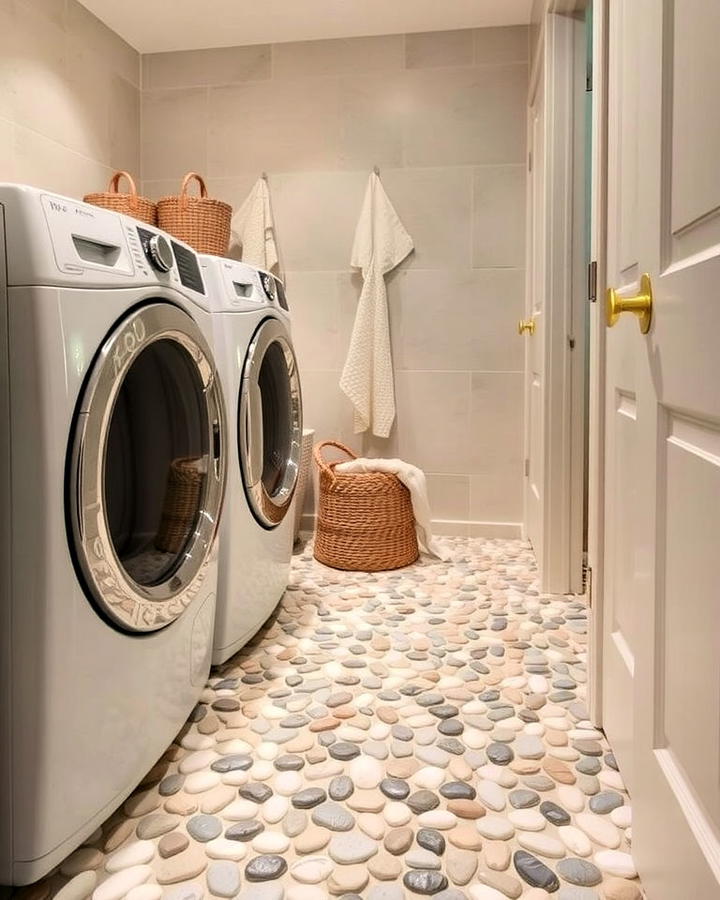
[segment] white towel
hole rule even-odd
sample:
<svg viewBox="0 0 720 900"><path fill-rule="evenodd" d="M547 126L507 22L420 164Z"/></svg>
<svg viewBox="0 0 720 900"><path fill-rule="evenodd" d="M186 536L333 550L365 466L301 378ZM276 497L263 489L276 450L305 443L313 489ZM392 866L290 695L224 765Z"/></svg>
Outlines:
<svg viewBox="0 0 720 900"><path fill-rule="evenodd" d="M267 179L260 177L241 207L232 218L231 256L251 265L272 272L278 265L278 257L275 239L274 224Z"/></svg>
<svg viewBox="0 0 720 900"><path fill-rule="evenodd" d="M348 354L339 384L354 406L354 432L359 433L371 428L376 437L388 437L395 417L395 403L388 310L384 276L399 264L413 250L413 242L394 209L377 175L370 176L353 244L351 264L361 269L364 282L358 306Z"/></svg>
<svg viewBox="0 0 720 900"><path fill-rule="evenodd" d="M424 472L417 467L398 459L357 458L351 461L339 464L335 468L337 472L348 473L381 472L395 475L410 491L415 521L418 544L421 551L445 560L451 559L451 551L433 538L431 527L431 515Z"/></svg>

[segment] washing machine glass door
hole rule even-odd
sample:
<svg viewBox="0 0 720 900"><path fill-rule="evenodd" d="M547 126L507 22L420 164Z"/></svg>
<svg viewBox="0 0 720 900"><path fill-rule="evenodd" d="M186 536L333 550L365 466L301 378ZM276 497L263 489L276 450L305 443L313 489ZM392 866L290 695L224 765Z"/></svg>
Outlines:
<svg viewBox="0 0 720 900"><path fill-rule="evenodd" d="M264 527L269 529L278 526L288 513L297 481L302 437L302 408L300 382L295 357L286 328L278 319L268 318L261 323L252 338L245 361L239 403L238 439L243 481L249 504L256 519Z"/></svg>
<svg viewBox="0 0 720 900"><path fill-rule="evenodd" d="M199 328L184 311L168 303L154 303L135 310L108 337L94 363L81 398L69 461L69 499L71 530L76 557L91 596L103 614L126 630L144 632L164 627L179 616L195 596L205 576L224 492L225 467L223 402L211 353Z"/></svg>

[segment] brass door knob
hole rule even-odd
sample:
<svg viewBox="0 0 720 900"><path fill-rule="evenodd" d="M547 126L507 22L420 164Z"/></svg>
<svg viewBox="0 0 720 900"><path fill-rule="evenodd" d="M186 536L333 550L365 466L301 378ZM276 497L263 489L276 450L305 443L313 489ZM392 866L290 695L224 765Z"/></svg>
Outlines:
<svg viewBox="0 0 720 900"><path fill-rule="evenodd" d="M535 331L535 322L533 318L525 320L520 320L518 323L518 334L521 335L525 332L527 332L531 335L533 335Z"/></svg>
<svg viewBox="0 0 720 900"><path fill-rule="evenodd" d="M651 326L653 301L651 281L649 274L642 274L640 285L640 292L634 296L628 297L620 297L614 288L608 288L606 298L606 323L608 327L614 326L622 313L630 312L638 318L641 334L647 334Z"/></svg>

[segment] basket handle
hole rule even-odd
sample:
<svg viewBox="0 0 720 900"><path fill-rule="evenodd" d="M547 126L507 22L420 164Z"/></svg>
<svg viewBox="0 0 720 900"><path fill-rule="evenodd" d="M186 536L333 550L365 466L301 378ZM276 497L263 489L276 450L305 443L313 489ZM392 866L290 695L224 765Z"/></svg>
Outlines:
<svg viewBox="0 0 720 900"><path fill-rule="evenodd" d="M328 440L323 442L316 444L313 452L315 461L319 469L326 471L332 474L332 466L323 458L322 451L327 447L334 447L342 451L349 456L353 460L357 458L353 451L343 444L332 440Z"/></svg>
<svg viewBox="0 0 720 900"><path fill-rule="evenodd" d="M203 177L198 173L190 171L184 176L181 187L180 200L180 207L183 212L187 207L188 187L192 181L196 181L198 183L200 191L200 198L207 198L207 188Z"/></svg>
<svg viewBox="0 0 720 900"><path fill-rule="evenodd" d="M137 203L137 190L135 182L133 178L129 172L122 170L118 170L113 175L110 180L108 187L108 192L113 193L118 193L119 183L122 178L125 178L129 184L131 197L131 205L134 207Z"/></svg>

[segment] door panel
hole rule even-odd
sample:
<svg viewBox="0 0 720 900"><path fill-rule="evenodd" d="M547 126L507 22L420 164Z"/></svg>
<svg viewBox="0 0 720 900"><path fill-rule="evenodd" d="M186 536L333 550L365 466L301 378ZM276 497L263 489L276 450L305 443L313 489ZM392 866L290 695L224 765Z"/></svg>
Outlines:
<svg viewBox="0 0 720 900"><path fill-rule="evenodd" d="M611 0L609 5L608 182L608 282L625 296L636 291L640 274L647 271L653 284L653 323L646 336L630 313L607 331L606 524L603 672L605 728L615 744L633 799L633 854L648 894L654 900L720 897L720 611L717 570L720 524L720 355L716 349L720 310L720 122L707 103L720 89L720 6L700 0ZM632 60L640 78L627 70Z"/></svg>

